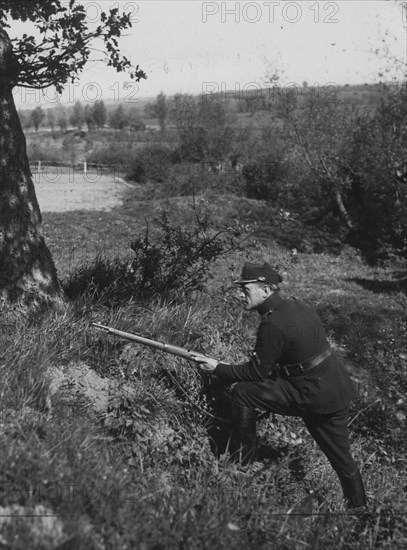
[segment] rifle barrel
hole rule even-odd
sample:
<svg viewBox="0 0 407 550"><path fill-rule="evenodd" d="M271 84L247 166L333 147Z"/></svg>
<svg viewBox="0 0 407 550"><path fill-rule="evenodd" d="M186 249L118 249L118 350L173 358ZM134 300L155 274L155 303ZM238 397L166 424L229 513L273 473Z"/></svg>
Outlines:
<svg viewBox="0 0 407 550"><path fill-rule="evenodd" d="M201 356L203 355L197 352L192 352L184 348L160 342L153 340L134 334L118 330L111 327L105 326L98 323L92 323L92 326L113 335L148 346L171 354L189 359L192 359L192 355L197 355Z"/></svg>

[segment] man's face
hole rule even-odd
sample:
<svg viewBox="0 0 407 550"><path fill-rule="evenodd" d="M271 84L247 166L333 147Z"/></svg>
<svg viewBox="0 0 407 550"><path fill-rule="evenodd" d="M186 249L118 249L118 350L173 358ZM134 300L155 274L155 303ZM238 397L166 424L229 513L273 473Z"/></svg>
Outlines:
<svg viewBox="0 0 407 550"><path fill-rule="evenodd" d="M247 283L240 286L239 292L239 296L241 299L245 310L247 311L257 309L261 305L268 295L266 287L257 283Z"/></svg>

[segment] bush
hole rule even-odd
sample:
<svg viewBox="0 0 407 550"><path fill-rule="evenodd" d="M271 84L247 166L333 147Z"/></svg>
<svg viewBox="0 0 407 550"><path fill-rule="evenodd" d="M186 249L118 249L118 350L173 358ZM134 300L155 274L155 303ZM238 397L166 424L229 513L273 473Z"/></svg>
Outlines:
<svg viewBox="0 0 407 550"><path fill-rule="evenodd" d="M105 147L99 147L87 154L86 160L88 163L101 164L114 164L127 166L130 160L135 153L130 143L125 144L121 143L114 143L114 142Z"/></svg>
<svg viewBox="0 0 407 550"><path fill-rule="evenodd" d="M233 194L242 195L244 186L241 175L231 170L224 173L211 172L205 164L183 162L172 165L169 170L167 179L161 182L154 182L150 181L150 184L146 184L145 191L146 198L164 198L199 195L209 191L218 194L235 193Z"/></svg>
<svg viewBox="0 0 407 550"><path fill-rule="evenodd" d="M148 181L159 182L165 181L169 174L172 162L172 153L169 148L158 144L147 145L133 156L130 164L127 179L135 181L139 183L144 183Z"/></svg>
<svg viewBox="0 0 407 550"><path fill-rule="evenodd" d="M131 242L130 247L134 254L133 258L115 258L111 260L99 254L93 261L83 265L73 273L63 284L63 289L70 299L83 295L92 301L110 305L133 299L143 300L154 297L166 300L188 295L197 290L201 290L210 275L210 266L212 262L237 245L237 241L242 231L226 232L214 232L211 228L212 223L208 211L198 213L195 207L195 220L190 228L170 221L167 212L163 212L160 218L154 219L154 227L147 226L144 235L140 235Z"/></svg>
<svg viewBox="0 0 407 550"><path fill-rule="evenodd" d="M205 180L204 174L199 164L189 163L181 163L179 164L173 164L169 169L167 178L163 182L151 181L145 183L144 190L146 199L153 199L196 195L200 194L207 189L207 183Z"/></svg>
<svg viewBox="0 0 407 550"><path fill-rule="evenodd" d="M247 164L243 167L242 174L245 182L246 196L250 198L258 199L275 202L277 201L282 190L282 178L284 175L284 166L277 160L272 160L265 159Z"/></svg>
<svg viewBox="0 0 407 550"><path fill-rule="evenodd" d="M44 162L53 162L57 163L64 160L68 161L71 160L70 152L65 150L54 147L50 147L49 145L43 145L37 142L31 142L27 147L27 155L29 160L32 161L40 160Z"/></svg>
<svg viewBox="0 0 407 550"><path fill-rule="evenodd" d="M407 144L405 126L407 121L406 90L404 86L400 88L382 90L381 103L376 109L373 115L361 117L356 121L351 138L352 154L348 162L351 182L349 193L356 226L349 239L352 244L359 247L369 263L373 264L386 261L393 256L407 258L407 233L405 220L407 204L407 167L405 161L405 151Z"/></svg>
<svg viewBox="0 0 407 550"><path fill-rule="evenodd" d="M195 290L201 290L209 274L210 263L222 254L226 248L226 244L220 233L213 234L209 231L210 225L209 215L198 218L195 227L189 229L180 225L172 226L165 211L160 218L155 220L161 232L161 238L155 243L150 242L148 227L144 236L133 240L130 246L135 254L131 266L137 291L141 296L154 296L169 297L173 295L183 295L188 294Z"/></svg>

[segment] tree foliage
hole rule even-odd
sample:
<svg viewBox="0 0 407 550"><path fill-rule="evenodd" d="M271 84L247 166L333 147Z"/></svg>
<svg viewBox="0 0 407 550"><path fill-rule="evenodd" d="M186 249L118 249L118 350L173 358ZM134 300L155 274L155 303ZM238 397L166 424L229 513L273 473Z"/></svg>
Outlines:
<svg viewBox="0 0 407 550"><path fill-rule="evenodd" d="M109 119L109 123L111 127L115 129L120 130L124 129L128 124L128 121L122 105L120 105L110 114Z"/></svg>
<svg viewBox="0 0 407 550"><path fill-rule="evenodd" d="M163 134L166 130L166 121L168 114L168 107L166 95L161 92L157 97L156 104L156 108L157 116L160 127L160 130Z"/></svg>
<svg viewBox="0 0 407 550"><path fill-rule="evenodd" d="M87 104L84 109L84 119L89 131L93 129L96 126L95 121L93 115L93 108L89 105Z"/></svg>
<svg viewBox="0 0 407 550"><path fill-rule="evenodd" d="M82 127L84 122L84 110L80 101L77 101L74 106L70 118L70 123L80 131Z"/></svg>
<svg viewBox="0 0 407 550"><path fill-rule="evenodd" d="M24 310L60 301L61 291L52 257L45 243L41 226L42 220L27 156L26 143L14 102L12 91L16 85L38 88L45 88L53 85L59 93L69 80L74 80L90 58L99 38L106 63L119 71L125 71L138 81L146 75L138 67L133 67L128 59L120 54L118 40L124 30L131 26L130 14L120 14L117 7L101 13L99 24L93 25L87 21L86 10L80 2L56 0L0 0L0 118L2 122L0 130L0 254L2 267L0 281L0 309L14 308L17 303ZM24 34L21 39L17 38L11 40L5 29L12 20L33 22L38 36ZM61 129L66 127L66 114L62 110L59 122Z"/></svg>
<svg viewBox="0 0 407 550"><path fill-rule="evenodd" d="M56 120L55 111L52 109L48 109L47 112L47 121L53 133L55 126L55 118Z"/></svg>
<svg viewBox="0 0 407 550"><path fill-rule="evenodd" d="M383 87L381 101L373 117L365 115L356 121L351 142L352 151L348 164L343 167L350 184L350 191L352 202L352 213L357 231L352 236L353 242L364 250L367 257L372 261L386 259L395 254L407 258L407 164L406 160L407 140L407 95L405 87L395 88Z"/></svg>
<svg viewBox="0 0 407 550"><path fill-rule="evenodd" d="M140 116L138 109L134 107L132 107L127 111L126 116L130 129L134 131L143 130L145 129L145 124L141 117Z"/></svg>
<svg viewBox="0 0 407 550"><path fill-rule="evenodd" d="M393 255L407 257L407 234L405 221L407 217L407 165L405 158L407 143L407 115L405 86L382 86L378 90L376 104L353 105L341 100L329 101L312 96L301 102L289 102L284 97L278 106L278 114L284 125L280 135L285 135L286 163L288 169L283 178L275 178L276 170L270 170L275 164L270 149L268 162L256 155L253 162L245 167L243 174L250 189L258 190L257 197L275 201L282 207L296 213L301 223L322 229L359 248L367 260L372 263L387 259Z"/></svg>
<svg viewBox="0 0 407 550"><path fill-rule="evenodd" d="M46 115L43 109L39 106L37 106L31 113L31 118L36 132L38 131L39 127L42 123L46 116Z"/></svg>
<svg viewBox="0 0 407 550"><path fill-rule="evenodd" d="M12 79L16 85L35 88L44 88L54 85L58 92L62 91L65 83L77 77L92 54L92 43L98 39L102 41L101 51L105 52L104 58L108 66L112 66L119 72L126 71L137 81L147 76L138 66L134 67L126 57L120 54L118 40L123 31L131 26L130 14L119 14L118 8L110 9L107 14L104 10L100 16L100 23L93 28L89 26L85 7L72 0L68 4L59 0L44 0L40 1L22 0L0 0L0 22L3 27L9 27L8 19L33 22L41 35L40 40L31 35L24 34L21 39L12 39L15 64L10 69Z"/></svg>
<svg viewBox="0 0 407 550"><path fill-rule="evenodd" d="M136 153L136 156L130 159L130 163L128 175L129 178L139 183L154 182L163 182L167 180L170 171L172 160L172 153L169 147L154 143L143 147L140 151Z"/></svg>
<svg viewBox="0 0 407 550"><path fill-rule="evenodd" d="M206 162L210 164L215 164L225 159L231 149L234 132L233 124L234 120L232 115L223 101L215 96L203 95L198 98L187 94L177 94L173 99L171 111L171 116L177 128L180 155L183 160L197 162Z"/></svg>
<svg viewBox="0 0 407 550"><path fill-rule="evenodd" d="M56 116L58 125L62 133L66 132L68 125L68 120L66 111L64 106L60 105L56 108Z"/></svg>
<svg viewBox="0 0 407 550"><path fill-rule="evenodd" d="M104 125L106 124L107 118L107 113L105 105L103 101L104 100L100 100L95 102L92 108L92 113L93 119L96 125L99 129L103 129Z"/></svg>

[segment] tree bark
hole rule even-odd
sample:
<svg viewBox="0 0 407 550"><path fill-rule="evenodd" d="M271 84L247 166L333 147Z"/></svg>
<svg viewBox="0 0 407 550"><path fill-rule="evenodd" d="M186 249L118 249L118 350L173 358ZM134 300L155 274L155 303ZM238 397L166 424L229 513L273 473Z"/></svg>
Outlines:
<svg viewBox="0 0 407 550"><path fill-rule="evenodd" d="M42 219L36 196L26 151L26 143L14 102L12 91L18 71L9 37L4 30L0 28L0 312L12 309L29 310L43 305L61 301L62 294L58 280L54 263L43 237L41 225Z"/></svg>
<svg viewBox="0 0 407 550"><path fill-rule="evenodd" d="M351 218L343 202L342 197L340 191L336 188L335 187L333 191L335 199L335 200L341 216L347 227L350 231L354 231L355 227Z"/></svg>
<svg viewBox="0 0 407 550"><path fill-rule="evenodd" d="M322 167L322 172L327 180L331 183L333 195L342 219L350 231L354 231L355 227L351 218L345 206L343 201L342 196L338 187L338 180L342 179L333 175L331 169L330 171L322 155L319 155L319 162Z"/></svg>

